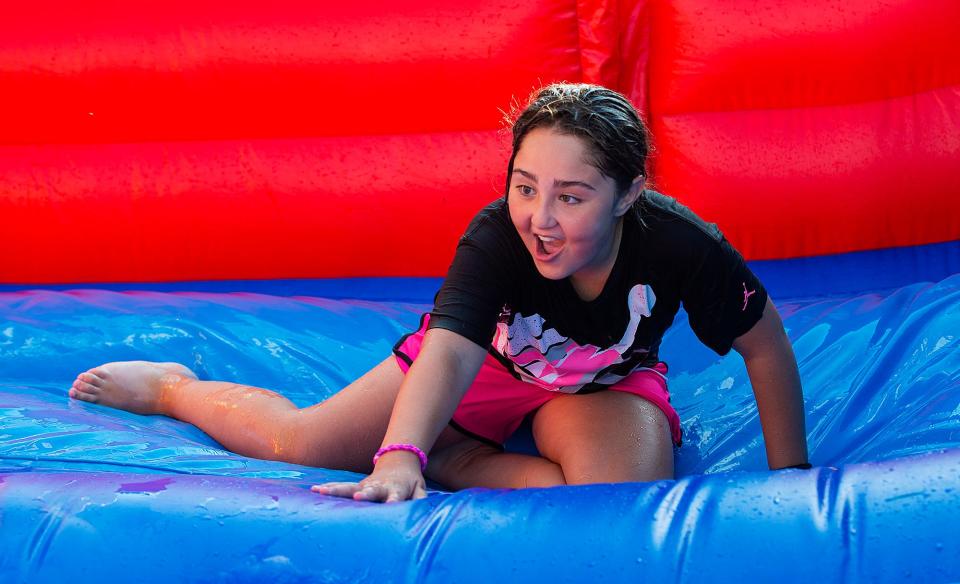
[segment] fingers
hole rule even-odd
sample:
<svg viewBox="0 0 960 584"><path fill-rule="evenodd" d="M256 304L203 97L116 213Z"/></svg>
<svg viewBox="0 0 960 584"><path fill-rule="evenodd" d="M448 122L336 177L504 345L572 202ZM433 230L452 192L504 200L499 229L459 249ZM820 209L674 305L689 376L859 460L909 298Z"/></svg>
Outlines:
<svg viewBox="0 0 960 584"><path fill-rule="evenodd" d="M398 484L362 483L328 483L312 486L311 491L320 494L354 499L358 501L381 502L399 502L411 499L421 499L426 497L427 493L420 485L416 485L412 494Z"/></svg>
<svg viewBox="0 0 960 584"><path fill-rule="evenodd" d="M311 487L311 491L321 494L326 495L348 498L361 501L372 501L381 502L387 500L390 495L390 491L386 487L376 484L350 483L328 483L321 485L316 485Z"/></svg>
<svg viewBox="0 0 960 584"><path fill-rule="evenodd" d="M353 499L359 501L381 502L402 500L397 492L386 485L376 484L368 484L360 488L357 492L353 494Z"/></svg>
<svg viewBox="0 0 960 584"><path fill-rule="evenodd" d="M330 495L334 497L342 497L356 501L371 501L380 502L392 500L399 501L404 500L383 485L373 484L364 485L363 483L324 483L326 484L312 486L309 490L322 495Z"/></svg>
<svg viewBox="0 0 960 584"><path fill-rule="evenodd" d="M424 487L418 484L415 488L412 499L416 500L417 499L422 499L427 497L427 493Z"/></svg>
<svg viewBox="0 0 960 584"><path fill-rule="evenodd" d="M311 487L311 491L321 494L339 497L352 498L355 493L360 490L361 486L357 483L333 482L335 483L327 483L320 485L315 485Z"/></svg>

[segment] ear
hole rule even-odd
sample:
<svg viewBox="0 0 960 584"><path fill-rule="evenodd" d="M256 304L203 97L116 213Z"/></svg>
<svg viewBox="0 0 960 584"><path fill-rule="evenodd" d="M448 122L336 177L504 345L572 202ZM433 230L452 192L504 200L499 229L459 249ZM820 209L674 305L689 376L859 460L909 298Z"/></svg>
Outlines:
<svg viewBox="0 0 960 584"><path fill-rule="evenodd" d="M645 175L639 175L631 184L623 195L615 203L614 213L616 217L621 217L629 210L643 192L645 184Z"/></svg>

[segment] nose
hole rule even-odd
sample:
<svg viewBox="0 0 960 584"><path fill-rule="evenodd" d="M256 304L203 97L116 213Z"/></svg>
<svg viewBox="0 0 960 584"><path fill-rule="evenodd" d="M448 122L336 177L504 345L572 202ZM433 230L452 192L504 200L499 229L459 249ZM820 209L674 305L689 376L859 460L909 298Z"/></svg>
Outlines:
<svg viewBox="0 0 960 584"><path fill-rule="evenodd" d="M538 197L533 204L534 206L531 218L531 226L535 229L548 229L554 227L556 223L551 203L548 197Z"/></svg>

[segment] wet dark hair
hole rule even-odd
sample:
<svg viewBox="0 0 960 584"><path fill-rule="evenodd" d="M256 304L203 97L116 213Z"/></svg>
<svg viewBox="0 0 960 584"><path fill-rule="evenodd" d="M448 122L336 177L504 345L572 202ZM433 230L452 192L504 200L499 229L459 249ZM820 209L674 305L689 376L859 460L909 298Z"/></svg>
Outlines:
<svg viewBox="0 0 960 584"><path fill-rule="evenodd" d="M624 95L598 85L557 83L534 91L523 110L516 108L506 117L513 134L511 157L508 164L506 193L508 192L516 155L525 137L535 128L550 128L557 132L578 137L585 141L591 160L586 161L615 182L618 196L624 194L637 176L646 175L646 163L650 147L648 130L636 110Z"/></svg>

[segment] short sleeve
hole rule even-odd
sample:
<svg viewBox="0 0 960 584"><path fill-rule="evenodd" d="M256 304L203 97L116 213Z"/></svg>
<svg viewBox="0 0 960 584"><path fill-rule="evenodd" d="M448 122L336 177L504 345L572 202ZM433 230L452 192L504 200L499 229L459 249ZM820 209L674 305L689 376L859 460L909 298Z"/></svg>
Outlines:
<svg viewBox="0 0 960 584"><path fill-rule="evenodd" d="M680 275L680 290L681 300L688 314L691 327L699 339L707 346L722 356L728 353L735 339L750 330L761 319L767 299L767 292L735 248L720 233L716 238L702 232L690 250L687 265Z"/></svg>
<svg viewBox="0 0 960 584"><path fill-rule="evenodd" d="M506 301L509 281L510 254L508 236L492 217L480 215L473 221L458 245L454 258L442 285L436 296L428 328L443 328L459 334L486 349L491 343L500 312Z"/></svg>

